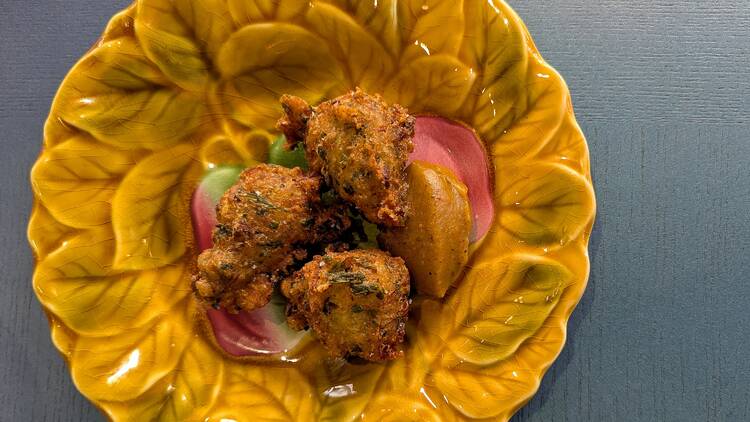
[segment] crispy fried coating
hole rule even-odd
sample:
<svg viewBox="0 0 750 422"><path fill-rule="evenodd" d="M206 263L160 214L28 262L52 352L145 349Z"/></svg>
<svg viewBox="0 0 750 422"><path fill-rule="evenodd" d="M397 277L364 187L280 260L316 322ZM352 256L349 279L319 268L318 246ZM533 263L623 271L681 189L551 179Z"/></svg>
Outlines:
<svg viewBox="0 0 750 422"><path fill-rule="evenodd" d="M287 308L287 322L291 328L298 330L310 327L332 357L356 358L377 362L399 358L403 353L401 346L404 340L409 304L409 274L403 260L380 250L355 250L346 252L330 252L323 256L317 256L291 277L283 281L281 286L282 292L289 300Z"/></svg>
<svg viewBox="0 0 750 422"><path fill-rule="evenodd" d="M288 95L284 95L281 100L282 107L284 111L284 115L277 124L278 129L284 133L287 139L292 145L304 139L307 129L307 125L313 111L312 107L302 99L298 97Z"/></svg>
<svg viewBox="0 0 750 422"><path fill-rule="evenodd" d="M294 264L306 258L307 252L306 247L319 242L332 242L351 225L343 205L324 206L320 200L321 178L314 176L307 176L298 168L292 169L264 164L244 171L235 185L226 192L217 205L217 225L212 234L214 245L199 256L197 262L197 272L193 276L193 287L197 297L212 306L223 308L233 313L260 308L268 303L276 283L289 274Z"/></svg>
<svg viewBox="0 0 750 422"><path fill-rule="evenodd" d="M344 200L355 205L370 222L391 227L403 226L408 211L405 198L407 190L406 173L408 155L412 152L415 120L404 108L398 105L387 105L379 95L370 95L358 90L323 103L313 109L300 98L286 95L280 99L286 114L278 123L279 129L283 131L291 145L303 141L311 172L322 174L326 180Z"/></svg>

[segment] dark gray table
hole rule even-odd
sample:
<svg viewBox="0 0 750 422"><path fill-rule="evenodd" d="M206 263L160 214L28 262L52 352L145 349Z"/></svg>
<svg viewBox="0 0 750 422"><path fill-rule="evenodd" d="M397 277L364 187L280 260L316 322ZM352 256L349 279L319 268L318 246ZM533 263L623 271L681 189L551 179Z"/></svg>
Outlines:
<svg viewBox="0 0 750 422"><path fill-rule="evenodd" d="M516 0L511 2L526 22L545 58L563 74L570 85L577 114L590 144L599 211L591 246L592 270L589 288L570 322L569 342L533 400L515 419L519 421L750 421L750 114L750 3L745 0L718 0L703 2L652 0ZM127 4L128 0L0 0L0 209L0 281L0 421L99 421L102 416L75 391L62 360L50 343L47 324L29 285L33 264L24 234L31 201L27 174L39 150L43 122L56 87L71 66L97 38L110 15Z"/></svg>

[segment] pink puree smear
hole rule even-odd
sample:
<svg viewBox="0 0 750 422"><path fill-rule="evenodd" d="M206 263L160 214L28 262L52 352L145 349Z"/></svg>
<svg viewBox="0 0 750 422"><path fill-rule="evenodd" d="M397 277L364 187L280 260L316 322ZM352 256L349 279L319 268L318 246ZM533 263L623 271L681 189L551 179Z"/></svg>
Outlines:
<svg viewBox="0 0 750 422"><path fill-rule="evenodd" d="M441 165L452 170L467 187L474 219L473 242L487 234L494 214L489 164L484 147L472 131L459 124L443 118L422 116L417 118L415 138L415 149L408 161L421 160ZM208 309L207 315L217 342L227 353L236 356L258 355L282 353L294 347L302 336L291 332L282 320L283 305L272 303L261 309L250 312L244 312L234 315L222 310ZM192 214L199 251L212 247L211 232L216 223L215 203L205 186L200 186L193 195Z"/></svg>
<svg viewBox="0 0 750 422"><path fill-rule="evenodd" d="M250 312L243 311L235 316L223 310L210 309L207 313L210 322L217 342L227 353L236 356L282 353L289 345L284 345L281 338L285 336L279 333L280 329L276 322L270 319L266 308Z"/></svg>
<svg viewBox="0 0 750 422"><path fill-rule="evenodd" d="M473 132L462 125L443 118L435 117L418 117L414 142L416 147L410 157L410 161L419 160L441 165L452 170L468 188L468 194L473 214L474 224L474 233L471 241L476 241L485 235L491 225L494 214L494 205L492 199L492 192L488 159L483 145Z"/></svg>
<svg viewBox="0 0 750 422"><path fill-rule="evenodd" d="M272 354L281 353L294 347L303 335L292 332L283 321L283 306L272 302L263 308L249 312L243 311L235 315L224 310L208 309L207 316L213 330L216 341L230 355L239 356ZM203 188L199 187L195 192L192 203L193 218L198 247L201 252L212 247L211 232L216 225L215 203Z"/></svg>

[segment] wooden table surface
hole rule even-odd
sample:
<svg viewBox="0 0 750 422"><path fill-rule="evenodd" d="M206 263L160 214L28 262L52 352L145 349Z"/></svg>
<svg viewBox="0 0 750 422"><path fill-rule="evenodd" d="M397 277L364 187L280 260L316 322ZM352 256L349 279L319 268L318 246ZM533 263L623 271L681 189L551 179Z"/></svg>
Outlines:
<svg viewBox="0 0 750 422"><path fill-rule="evenodd" d="M561 356L544 379L539 393L514 419L520 421L750 421L750 82L750 2L744 0L683 1L679 0L515 0L510 2L524 19L544 57L563 74L571 88L576 114L590 145L599 212L591 243L592 272L588 289L570 322L569 340ZM32 200L27 175L40 147L43 125L54 91L67 71L100 34L109 16L129 3L125 0L0 0L0 181L0 286L0 421L101 421L101 414L76 392L64 363L50 342L47 324L30 284L33 260L24 235Z"/></svg>

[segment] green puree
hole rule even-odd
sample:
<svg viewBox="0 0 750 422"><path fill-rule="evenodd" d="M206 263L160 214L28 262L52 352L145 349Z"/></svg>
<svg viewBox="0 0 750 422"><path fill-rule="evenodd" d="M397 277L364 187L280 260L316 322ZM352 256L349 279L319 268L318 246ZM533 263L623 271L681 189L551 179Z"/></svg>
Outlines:
<svg viewBox="0 0 750 422"><path fill-rule="evenodd" d="M216 204L228 189L235 184L240 174L244 169L240 167L232 166L221 166L208 172L201 183L201 188L209 198L212 204Z"/></svg>
<svg viewBox="0 0 750 422"><path fill-rule="evenodd" d="M220 166L216 168L209 170L204 177L201 187L213 203L217 203L221 197L231 186L235 184L240 174L245 168L237 166ZM306 171L308 167L305 157L303 149L299 146L292 150L285 149L285 140L284 136L280 136L270 147L268 163L290 168L301 167Z"/></svg>
<svg viewBox="0 0 750 422"><path fill-rule="evenodd" d="M286 148L286 141L284 136L279 136L276 141L274 141L269 150L269 163L278 165L289 168L300 167L304 170L308 170L308 164L305 157L304 151L301 145L297 145L294 149L290 150Z"/></svg>

